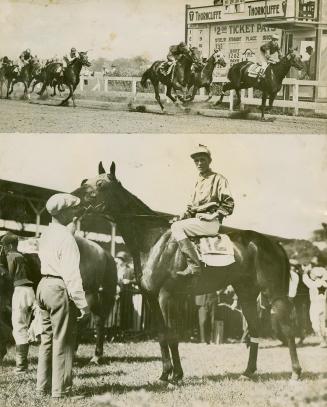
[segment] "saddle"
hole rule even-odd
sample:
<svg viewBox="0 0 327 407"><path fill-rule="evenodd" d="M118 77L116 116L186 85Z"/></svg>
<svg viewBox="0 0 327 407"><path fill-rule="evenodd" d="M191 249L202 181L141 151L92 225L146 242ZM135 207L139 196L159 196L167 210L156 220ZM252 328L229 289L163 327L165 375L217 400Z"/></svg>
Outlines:
<svg viewBox="0 0 327 407"><path fill-rule="evenodd" d="M162 62L159 66L159 70L162 75L167 76L172 73L175 67L176 63L177 62L170 62L164 61L166 62Z"/></svg>
<svg viewBox="0 0 327 407"><path fill-rule="evenodd" d="M250 64L246 71L246 72L249 77L256 78L260 75L258 74L264 75L265 69L264 71L262 65L255 63L251 64Z"/></svg>
<svg viewBox="0 0 327 407"><path fill-rule="evenodd" d="M196 249L198 254L201 261L208 266L216 266L221 267L229 265L235 262L234 252L232 243L228 235L223 234L219 234L215 236L194 237L190 238Z"/></svg>

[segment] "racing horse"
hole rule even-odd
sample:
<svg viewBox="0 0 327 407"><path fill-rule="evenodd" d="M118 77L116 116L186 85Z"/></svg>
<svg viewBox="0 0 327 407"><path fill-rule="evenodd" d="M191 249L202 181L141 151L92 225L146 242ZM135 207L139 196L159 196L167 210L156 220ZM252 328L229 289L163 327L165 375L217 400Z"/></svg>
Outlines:
<svg viewBox="0 0 327 407"><path fill-rule="evenodd" d="M187 85L190 81L191 69L192 64L199 65L200 63L200 55L198 50L194 47L182 54L177 60L169 73L165 74L162 72L164 65L168 62L164 61L156 61L142 74L141 83L142 87L147 88L147 81L150 80L154 88L155 93L155 97L163 112L164 108L160 98L159 87L159 82L167 86L166 95L176 104L176 98L172 94L172 88L176 93L179 91L186 93L187 89ZM177 98L184 103L185 99L178 94Z"/></svg>
<svg viewBox="0 0 327 407"><path fill-rule="evenodd" d="M288 73L291 67L301 70L304 68L304 64L299 56L295 53L295 50L290 49L286 55L278 62L269 64L266 70L263 78L253 77L249 76L249 68L253 67L256 63L249 61L244 61L234 64L229 70L227 76L230 82L225 83L223 86L220 98L215 105L222 103L225 93L233 88L236 92L237 98L236 106L239 106L241 102L240 90L243 89L254 88L262 91L261 118L263 121L266 108L266 101L269 97L269 109L272 108L275 99L282 86L282 82Z"/></svg>
<svg viewBox="0 0 327 407"><path fill-rule="evenodd" d="M58 69L61 70L61 64L59 63L51 63L41 68L41 70L35 75L33 85L31 91L31 93L33 93L36 86L37 85L41 83L43 84L46 80L48 75L49 75L48 71L52 69L53 69L55 73ZM57 81L55 78L52 82L53 92L51 96L55 96L56 95L56 91Z"/></svg>
<svg viewBox="0 0 327 407"><path fill-rule="evenodd" d="M58 105L61 106L68 105L69 98L72 98L73 102L73 106L76 107L74 93L75 90L80 81L80 73L83 66L92 66L88 59L87 52L78 52L78 57L73 60L68 66L64 68L62 72L62 76L59 75L58 71L62 69L62 63L56 63L50 64L46 71L47 73L46 78L40 91L38 94L41 95L43 94L47 86L54 86L56 82L59 86L62 85L66 85L69 90L69 95Z"/></svg>
<svg viewBox="0 0 327 407"><path fill-rule="evenodd" d="M94 356L92 357L91 362L99 364L103 355L103 348L105 332L104 331L105 322L114 304L115 300L117 280L117 270L115 261L111 255L97 244L80 236L75 236L80 253L80 270L84 289L88 305L92 313L95 326L96 336L96 343ZM40 261L36 253L30 254L23 254L28 264L30 273L32 273L32 279L35 290L38 283L41 278L41 268ZM4 356L6 347L6 341L0 334L0 355ZM0 277L0 286L5 284L4 275L2 278L2 282ZM0 310L0 327L6 322L1 320L1 308ZM6 296L12 298L8 289ZM7 262L2 254L3 263Z"/></svg>
<svg viewBox="0 0 327 407"><path fill-rule="evenodd" d="M7 90L6 93L6 98L9 99L9 93L11 86L12 81L13 81L18 78L19 73L19 69L18 65L10 63L11 64L6 64L1 66L0 71L0 80L1 92L1 96L2 98L2 93L3 83L6 83Z"/></svg>
<svg viewBox="0 0 327 407"><path fill-rule="evenodd" d="M233 245L235 262L229 266L219 267L207 266L200 276L184 277L175 273L186 268L186 262L171 233L168 218L161 214L152 210L138 198L125 189L116 177L115 164L111 164L110 173L106 174L101 162L98 176L82 181L81 186L71 193L81 198L82 204L94 206L107 218L116 223L129 250L133 257L137 280L158 322L159 338L163 365L160 380L167 382L171 378L172 382L177 383L184 377L178 347L178 316L177 297L187 294L197 295L211 292L232 285L237 295L247 322L250 336L248 363L243 375L250 378L257 369L258 337L258 320L256 302L259 292L263 292L271 304L272 310L279 322L283 333L287 339L292 365L292 376L294 380L300 377L301 372L290 317L290 303L287 296L290 273L288 257L281 245L270 237L250 230L241 230L222 227L221 233L227 233Z"/></svg>
<svg viewBox="0 0 327 407"><path fill-rule="evenodd" d="M197 92L200 88L204 87L208 94L207 102L212 98L211 87L213 76L213 71L217 65L224 67L226 66L226 61L224 56L219 50L215 50L213 54L211 55L203 66L198 68L195 66L191 73L190 78L188 85L188 91L193 87L191 96L186 100L189 102L193 101Z"/></svg>
<svg viewBox="0 0 327 407"><path fill-rule="evenodd" d="M21 68L17 76L12 80L10 88L8 95L10 95L13 91L14 85L21 82L24 86L24 97L30 99L30 95L28 91L30 85L33 80L35 75L40 71L41 67L40 63L36 57L33 57L28 63Z"/></svg>

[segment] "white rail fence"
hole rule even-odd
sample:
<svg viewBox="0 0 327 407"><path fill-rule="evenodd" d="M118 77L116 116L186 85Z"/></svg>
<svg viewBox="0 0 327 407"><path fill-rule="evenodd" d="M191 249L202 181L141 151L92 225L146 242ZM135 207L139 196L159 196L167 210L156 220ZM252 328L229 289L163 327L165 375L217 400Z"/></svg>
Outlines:
<svg viewBox="0 0 327 407"><path fill-rule="evenodd" d="M300 87L310 87L314 89L314 93L321 92L325 95L327 94L327 82L322 82L310 80L301 80L290 78L285 78L283 82L284 86L288 87L289 96L288 100L282 98L283 94L282 89L274 103L274 106L279 107L293 108L295 116L299 114L299 109L307 109L327 113L327 103L325 99L320 102L314 102L300 98ZM141 81L140 77L114 77L108 76L102 77L82 76L78 90L83 93L87 90L94 92L116 93L110 89L110 85L119 82L130 83L130 90L120 91L119 94L124 95L135 101L144 99L144 94L149 100L151 97L149 92L137 92L137 84ZM261 98L254 97L253 89L241 90L242 101L241 110L246 105L261 105ZM229 106L229 110L232 111L234 102L234 91L232 90L225 96L224 101L228 100ZM201 101L206 99L203 87L196 97L194 101ZM213 83L223 84L227 81L225 77L217 77L213 79ZM160 95L167 100L165 94L163 93ZM152 99L154 97L152 92Z"/></svg>

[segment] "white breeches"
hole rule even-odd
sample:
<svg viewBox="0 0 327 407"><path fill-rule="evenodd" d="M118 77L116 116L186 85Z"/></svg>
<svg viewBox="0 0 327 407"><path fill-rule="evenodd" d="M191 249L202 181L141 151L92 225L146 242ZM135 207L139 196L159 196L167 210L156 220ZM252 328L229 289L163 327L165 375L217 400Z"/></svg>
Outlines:
<svg viewBox="0 0 327 407"><path fill-rule="evenodd" d="M28 329L32 315L32 307L35 301L35 296L34 291L32 287L23 286L15 287L12 299L12 315L13 335L16 345L27 344L29 335L28 334Z"/></svg>
<svg viewBox="0 0 327 407"><path fill-rule="evenodd" d="M218 234L220 226L220 222L216 219L210 221L206 221L195 218L190 218L174 222L171 227L172 234L177 241L183 240L188 237L201 236L213 236Z"/></svg>
<svg viewBox="0 0 327 407"><path fill-rule="evenodd" d="M326 300L324 295L320 294L315 300L311 300L310 311L310 318L312 326L312 327L315 333L321 337L322 336L326 336L325 317L325 302Z"/></svg>

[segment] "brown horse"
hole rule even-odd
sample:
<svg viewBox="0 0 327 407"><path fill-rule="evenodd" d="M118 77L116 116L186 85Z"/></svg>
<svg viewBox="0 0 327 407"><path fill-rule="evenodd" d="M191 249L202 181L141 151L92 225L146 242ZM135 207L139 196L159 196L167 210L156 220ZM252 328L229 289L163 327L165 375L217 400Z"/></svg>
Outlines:
<svg viewBox="0 0 327 407"><path fill-rule="evenodd" d="M230 82L224 84L220 98L215 105L221 104L226 91L234 89L236 91L237 99L236 106L239 106L241 102L240 90L243 89L254 88L262 91L261 118L263 121L266 108L266 101L269 96L269 109L272 108L275 99L282 86L282 82L288 73L291 67L302 70L304 66L300 56L296 55L295 50L289 50L289 52L278 62L274 64L269 64L265 72L264 78L258 79L258 77L250 77L248 73L249 68L255 63L247 60L234 64L229 70L227 76Z"/></svg>
<svg viewBox="0 0 327 407"><path fill-rule="evenodd" d="M19 69L18 65L14 64L10 61L11 62L7 64L3 64L0 69L0 75L1 95L2 98L2 91L3 83L5 83L7 88L6 97L8 100L9 98L9 93L11 86L12 81L16 80L18 77L19 73Z"/></svg>
<svg viewBox="0 0 327 407"><path fill-rule="evenodd" d="M288 343L292 364L292 376L295 380L300 377L301 370L290 320L290 304L288 299L289 265L287 255L279 243L268 237L257 232L223 228L220 232L228 234L233 244L236 262L229 266L221 267L206 267L199 277L180 277L175 272L186 268L186 263L176 241L172 238L168 219L158 213L153 211L139 199L126 190L117 179L115 173L115 163L111 164L110 173L106 174L100 162L98 176L93 179L83 181L81 186L72 193L81 198L84 205L96 206L108 218L116 222L124 240L133 257L136 275L144 294L157 318L160 333L159 337L163 366L161 380L168 381L171 374L174 382L181 381L183 374L178 347L178 328L176 300L179 296L189 293L194 295L208 293L225 287L230 284L234 287L249 327L250 343L249 359L244 375L249 377L256 371L258 346L258 321L256 300L260 291L268 298Z"/></svg>
<svg viewBox="0 0 327 407"><path fill-rule="evenodd" d="M183 92L185 95L187 91L187 86L190 81L191 69L192 64L200 65L199 52L196 48L193 48L184 52L178 59L175 65L168 74L165 75L162 71L162 67L167 62L163 61L155 61L150 68L145 71L141 79L141 84L145 89L147 86L147 81L150 80L154 88L155 93L155 97L163 112L164 108L160 98L159 87L159 82L167 86L166 95L176 104L176 98L172 94L172 89L176 92L178 99L183 102L186 100L183 96L177 94L178 91Z"/></svg>
<svg viewBox="0 0 327 407"><path fill-rule="evenodd" d="M208 59L204 65L198 69L195 67L191 73L190 78L188 85L188 89L191 89L193 87L191 96L187 98L187 101L193 101L197 92L200 88L204 87L207 92L208 96L206 103L212 98L211 87L212 82L213 78L213 71L217 65L224 67L226 66L226 61L224 55L219 51L215 51Z"/></svg>
<svg viewBox="0 0 327 407"><path fill-rule="evenodd" d="M88 59L87 52L79 52L77 57L66 67L63 70L62 77L58 73L58 69L61 69L62 64L58 63L49 64L49 66L46 70L47 75L42 87L39 93L37 94L42 95L47 87L48 86L55 86L55 82L58 86L62 85L66 85L69 90L69 94L58 106L63 106L68 105L69 98L72 98L74 107L76 106L75 101L74 92L80 81L80 73L83 66L92 66Z"/></svg>
<svg viewBox="0 0 327 407"><path fill-rule="evenodd" d="M14 85L21 82L24 86L24 97L30 99L30 95L28 91L30 85L33 80L35 75L40 71L41 67L40 63L36 57L33 57L26 65L21 68L19 73L11 82L10 91L9 89L8 95L10 95L13 91Z"/></svg>
<svg viewBox="0 0 327 407"><path fill-rule="evenodd" d="M97 244L82 237L76 236L76 240L80 253L80 270L84 289L88 305L93 315L96 333L96 342L95 353L91 361L95 363L99 363L103 355L104 334L105 336L104 328L105 322L114 304L116 291L117 279L117 270L115 262L111 255ZM40 262L37 254L25 254L24 257L28 263L29 269L34 277L30 277L33 281L35 290L41 277ZM7 340L0 335L0 362L5 353ZM1 294L1 287L8 287L8 279L5 273L2 277L0 274L0 296ZM8 289L2 290L6 295L7 300L11 301L12 292ZM8 326L1 317L4 313L0 306L0 325ZM6 261L3 255L3 251L1 251L0 260L4 264Z"/></svg>

